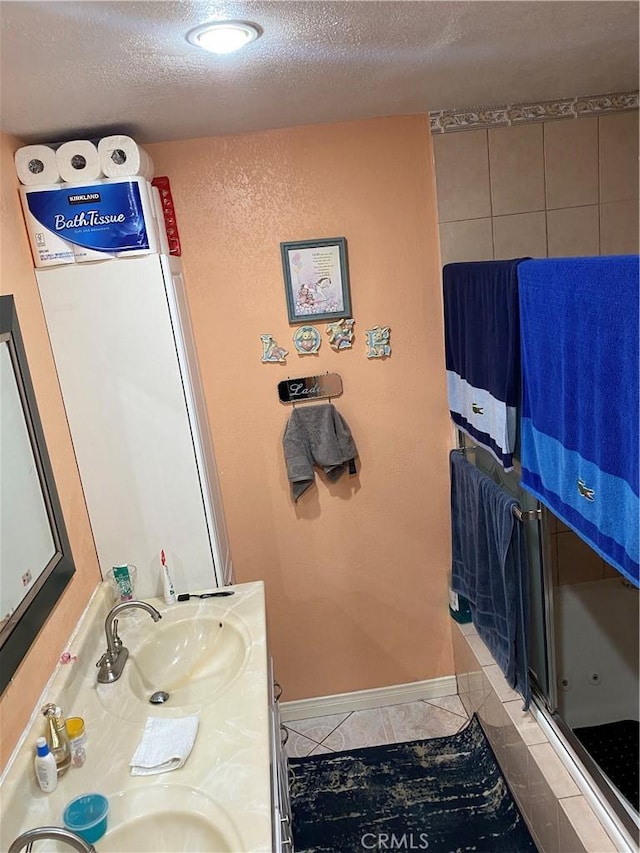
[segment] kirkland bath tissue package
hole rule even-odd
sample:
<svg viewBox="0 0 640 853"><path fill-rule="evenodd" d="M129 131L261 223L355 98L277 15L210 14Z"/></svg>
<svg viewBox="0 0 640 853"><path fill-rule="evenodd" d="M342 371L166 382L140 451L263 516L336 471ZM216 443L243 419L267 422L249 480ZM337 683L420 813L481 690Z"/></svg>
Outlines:
<svg viewBox="0 0 640 853"><path fill-rule="evenodd" d="M88 184L51 187L21 187L21 196L35 264L38 267L64 263L107 259L114 256L125 256L158 252L158 240L149 184L145 179L133 177L126 179L108 179ZM71 261L67 256L66 252L71 252Z"/></svg>

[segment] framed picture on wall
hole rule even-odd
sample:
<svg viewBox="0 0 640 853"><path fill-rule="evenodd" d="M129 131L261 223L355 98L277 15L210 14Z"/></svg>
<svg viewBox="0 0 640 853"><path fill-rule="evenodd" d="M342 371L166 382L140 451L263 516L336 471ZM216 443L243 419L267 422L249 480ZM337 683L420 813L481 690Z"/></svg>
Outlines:
<svg viewBox="0 0 640 853"><path fill-rule="evenodd" d="M351 310L346 245L345 237L281 243L281 249L289 323L307 323L315 321L332 320L351 316Z"/></svg>

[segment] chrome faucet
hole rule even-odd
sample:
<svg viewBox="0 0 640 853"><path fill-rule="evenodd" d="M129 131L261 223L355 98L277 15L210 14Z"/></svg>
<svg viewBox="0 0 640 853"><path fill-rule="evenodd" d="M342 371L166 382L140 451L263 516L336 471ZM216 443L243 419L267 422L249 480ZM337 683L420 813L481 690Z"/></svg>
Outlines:
<svg viewBox="0 0 640 853"><path fill-rule="evenodd" d="M44 826L27 830L16 838L9 847L7 853L19 853L23 848L27 847L27 851L31 851L33 842L44 839L63 841L79 853L96 853L94 846L88 843L76 833L59 826Z"/></svg>
<svg viewBox="0 0 640 853"><path fill-rule="evenodd" d="M124 647L117 631L118 621L116 617L123 611L129 608L139 608L145 610L152 618L155 623L162 617L158 610L144 601L132 600L119 603L114 606L108 614L105 621L105 630L107 645L107 650L96 664L99 669L97 679L99 683L111 683L119 679L121 675L128 656L128 649Z"/></svg>

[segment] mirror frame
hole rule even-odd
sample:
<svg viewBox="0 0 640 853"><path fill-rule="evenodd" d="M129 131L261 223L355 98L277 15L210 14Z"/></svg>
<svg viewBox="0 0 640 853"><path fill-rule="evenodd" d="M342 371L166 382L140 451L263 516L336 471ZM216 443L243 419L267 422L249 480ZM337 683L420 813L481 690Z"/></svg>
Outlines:
<svg viewBox="0 0 640 853"><path fill-rule="evenodd" d="M43 498L49 519L55 550L54 555L45 567L36 567L34 571L38 576L30 589L0 631L0 695L4 692L75 572L75 565L73 559L32 383L13 296L0 296L0 336L7 342L25 418L39 475Z"/></svg>

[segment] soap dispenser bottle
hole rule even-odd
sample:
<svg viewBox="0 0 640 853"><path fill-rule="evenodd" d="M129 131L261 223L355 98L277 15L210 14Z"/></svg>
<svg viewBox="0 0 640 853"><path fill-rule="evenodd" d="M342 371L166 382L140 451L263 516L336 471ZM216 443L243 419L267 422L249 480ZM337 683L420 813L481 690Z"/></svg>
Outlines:
<svg viewBox="0 0 640 853"><path fill-rule="evenodd" d="M66 722L63 716L61 708L52 703L48 703L42 708L42 712L47 722L46 739L55 760L58 777L62 776L67 770L71 763L71 750L66 728Z"/></svg>

